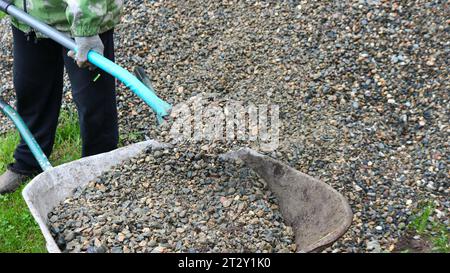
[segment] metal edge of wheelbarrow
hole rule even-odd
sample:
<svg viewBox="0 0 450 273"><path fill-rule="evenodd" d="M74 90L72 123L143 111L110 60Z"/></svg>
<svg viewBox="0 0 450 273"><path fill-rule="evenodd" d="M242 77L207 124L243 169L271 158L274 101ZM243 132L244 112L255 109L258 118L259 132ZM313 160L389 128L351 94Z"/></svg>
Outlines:
<svg viewBox="0 0 450 273"><path fill-rule="evenodd" d="M146 149L151 147L155 149L164 148L166 145L153 140L148 140L131 145L109 152L84 158L58 166L40 174L33 179L23 190L22 194L31 213L38 225L45 239L48 252L53 253L60 253L61 251L56 243L49 230L47 223L48 222L47 215L56 205L73 194L73 190L78 187L85 185L109 169L137 155Z"/></svg>

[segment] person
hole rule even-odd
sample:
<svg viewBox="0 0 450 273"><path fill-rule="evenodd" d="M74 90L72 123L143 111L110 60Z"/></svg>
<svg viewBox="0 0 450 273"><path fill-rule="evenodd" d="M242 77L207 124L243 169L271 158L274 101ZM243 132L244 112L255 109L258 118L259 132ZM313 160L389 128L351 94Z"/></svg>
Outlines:
<svg viewBox="0 0 450 273"><path fill-rule="evenodd" d="M114 62L114 45L113 38L114 28L119 22L123 5L123 0L12 0L12 4L39 20L74 38L77 45L77 53L69 51L18 20L12 18L13 52L13 81L16 94L16 109L48 158L52 152L63 94L63 76L65 67L71 83L73 100L77 108L82 142L82 157L89 156L117 149L118 141L118 119L114 78L89 64L86 57L89 50L95 50ZM0 194L13 192L28 178L42 171L25 142L21 140L14 153L14 161L0 177Z"/></svg>

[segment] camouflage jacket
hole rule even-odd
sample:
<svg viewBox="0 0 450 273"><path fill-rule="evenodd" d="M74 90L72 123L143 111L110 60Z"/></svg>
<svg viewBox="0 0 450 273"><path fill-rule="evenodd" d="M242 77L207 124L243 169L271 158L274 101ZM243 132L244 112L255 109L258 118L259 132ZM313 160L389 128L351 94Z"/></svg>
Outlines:
<svg viewBox="0 0 450 273"><path fill-rule="evenodd" d="M123 4L123 0L26 0L26 8L28 13L37 19L50 25L63 32L68 34L73 37L93 36L102 33L111 29L119 22ZM13 25L26 32L31 28L14 18L11 19ZM23 9L24 0L13 0L12 3L17 7ZM39 33L38 36L43 37Z"/></svg>

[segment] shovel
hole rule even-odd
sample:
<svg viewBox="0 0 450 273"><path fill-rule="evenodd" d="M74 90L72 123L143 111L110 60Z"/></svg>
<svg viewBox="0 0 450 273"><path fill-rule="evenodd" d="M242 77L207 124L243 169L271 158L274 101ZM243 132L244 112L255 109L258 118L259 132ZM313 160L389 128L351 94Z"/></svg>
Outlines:
<svg viewBox="0 0 450 273"><path fill-rule="evenodd" d="M158 97L153 89L140 81L128 71L96 52L91 50L88 54L87 58L90 63L103 70L119 80L123 83L150 106L156 114L158 123L161 124L170 113L172 106ZM10 1L0 0L0 10L6 13L30 26L68 49L76 52L77 48L75 41L69 37L44 23L39 21L31 16L27 13L11 4Z"/></svg>

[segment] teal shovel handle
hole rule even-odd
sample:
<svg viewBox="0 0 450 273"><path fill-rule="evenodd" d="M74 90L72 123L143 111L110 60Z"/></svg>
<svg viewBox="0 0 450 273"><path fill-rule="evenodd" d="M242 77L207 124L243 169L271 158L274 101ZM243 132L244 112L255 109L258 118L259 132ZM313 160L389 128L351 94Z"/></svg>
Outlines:
<svg viewBox="0 0 450 273"><path fill-rule="evenodd" d="M52 166L49 161L47 157L40 147L39 145L31 133L22 119L16 111L10 106L4 102L4 101L0 100L0 108L5 114L7 116L12 120L23 139L30 149L35 158L44 172L52 168Z"/></svg>
<svg viewBox="0 0 450 273"><path fill-rule="evenodd" d="M157 116L158 122L161 123L164 117L170 115L170 110L172 106L158 97L155 93L155 91L151 89L136 78L135 76L125 69L106 58L97 52L91 50L88 54L88 58L89 62L121 81L123 83L139 97L153 109Z"/></svg>

